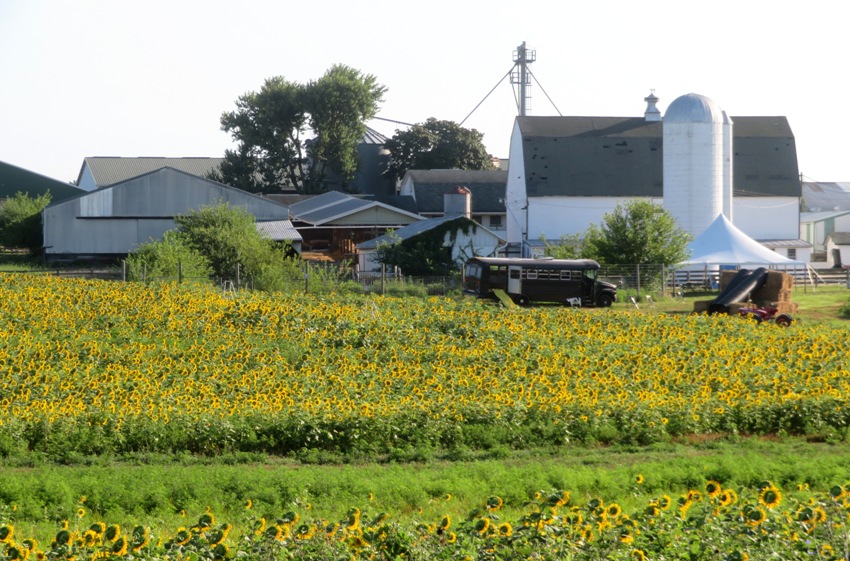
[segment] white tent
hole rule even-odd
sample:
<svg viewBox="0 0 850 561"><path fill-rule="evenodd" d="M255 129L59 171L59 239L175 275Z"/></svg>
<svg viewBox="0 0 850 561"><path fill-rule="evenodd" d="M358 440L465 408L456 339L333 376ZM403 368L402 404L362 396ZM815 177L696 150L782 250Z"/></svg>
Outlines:
<svg viewBox="0 0 850 561"><path fill-rule="evenodd" d="M719 214L709 227L693 241L688 245L692 256L680 265L750 265L799 267L806 266L804 262L787 258L765 247L745 234L731 223L723 214Z"/></svg>

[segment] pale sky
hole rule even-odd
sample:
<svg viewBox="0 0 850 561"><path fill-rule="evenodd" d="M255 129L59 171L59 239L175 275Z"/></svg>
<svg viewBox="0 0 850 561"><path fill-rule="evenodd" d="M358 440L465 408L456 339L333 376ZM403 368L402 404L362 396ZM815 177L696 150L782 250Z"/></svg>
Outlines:
<svg viewBox="0 0 850 561"><path fill-rule="evenodd" d="M506 158L517 107L509 80L501 80L513 65L512 54L523 41L535 53L529 115L642 116L649 91L655 90L662 113L677 96L694 92L711 98L731 116L781 115L787 117L796 140L799 169L808 181L850 181L850 111L846 108L850 81L848 67L847 4L840 1L734 0L691 1L579 0L458 0L402 1L314 0L307 2L260 0L0 0L0 160L63 181L75 181L86 156L221 156L233 143L219 127L220 113L233 110L238 96L259 89L266 78L279 75L301 84L321 77L333 64L345 64L377 78L388 90L378 116L416 124L430 117L460 122L499 84L462 125L482 132L489 153ZM367 124L389 137L399 125L375 119Z"/></svg>

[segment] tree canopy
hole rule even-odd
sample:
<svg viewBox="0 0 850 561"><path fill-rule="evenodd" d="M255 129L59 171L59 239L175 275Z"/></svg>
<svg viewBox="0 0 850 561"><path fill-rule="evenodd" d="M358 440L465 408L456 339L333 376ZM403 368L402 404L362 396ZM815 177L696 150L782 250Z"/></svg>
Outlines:
<svg viewBox="0 0 850 561"><path fill-rule="evenodd" d="M43 236L41 212L51 202L51 196L49 192L34 197L22 192L17 192L15 196L8 199L0 205L0 245L17 248L27 248L34 254L40 254L43 244Z"/></svg>
<svg viewBox="0 0 850 561"><path fill-rule="evenodd" d="M591 225L585 233L582 243L581 253L586 257L591 257L601 262L611 264L647 264L670 265L680 263L688 257L687 246L691 239L690 234L678 227L676 221L663 207L649 201L633 200L617 206L614 211L605 215L601 225Z"/></svg>
<svg viewBox="0 0 850 561"><path fill-rule="evenodd" d="M451 169L482 170L493 169L493 163L483 143L483 134L474 129L467 129L451 121L429 118L426 122L414 125L406 131L399 131L384 145L392 156L388 171L394 178L401 179L409 169Z"/></svg>
<svg viewBox="0 0 850 561"><path fill-rule="evenodd" d="M332 175L344 190L357 171L357 145L367 129L364 123L376 114L386 89L374 77L344 65L334 65L319 79L303 85L278 76L267 79L259 92L249 92L237 98L235 111L223 113L220 120L222 130L229 133L237 144L236 149L226 150L220 170L210 174L210 178L250 192L275 192L291 186L301 193L319 193L327 190Z"/></svg>

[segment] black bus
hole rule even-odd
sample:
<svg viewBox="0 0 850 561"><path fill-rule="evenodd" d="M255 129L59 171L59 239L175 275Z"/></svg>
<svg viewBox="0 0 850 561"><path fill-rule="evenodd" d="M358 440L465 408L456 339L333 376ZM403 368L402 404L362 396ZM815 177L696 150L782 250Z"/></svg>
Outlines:
<svg viewBox="0 0 850 561"><path fill-rule="evenodd" d="M563 259L546 259L478 257L469 260L464 267L463 293L481 298L496 298L494 290L501 289L517 304L523 306L536 302L551 302L574 305L608 307L616 300L616 285L597 279L599 265L596 261L588 259L567 260Z"/></svg>

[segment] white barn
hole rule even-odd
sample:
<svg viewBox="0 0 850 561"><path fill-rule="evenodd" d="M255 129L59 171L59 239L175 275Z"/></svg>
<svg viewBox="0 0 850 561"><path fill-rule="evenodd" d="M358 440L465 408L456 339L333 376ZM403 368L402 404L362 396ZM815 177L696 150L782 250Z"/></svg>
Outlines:
<svg viewBox="0 0 850 561"><path fill-rule="evenodd" d="M799 260L810 251L810 245L799 239L799 213L801 190L794 137L786 117L729 117L706 97L691 93L670 104L670 127L659 117L654 95L646 98L648 104L644 117L561 117L517 116L511 139L508 180L506 185L507 235L511 255L530 254L530 246L541 237L551 240L583 232L592 224L597 224L619 204L636 199L650 200L666 207L695 238L721 212L746 234L762 243L794 249ZM687 158L691 166L703 166L702 183L680 184L685 171L674 172L669 165ZM703 145L688 145L683 141L671 144L675 126L702 137Z"/></svg>

